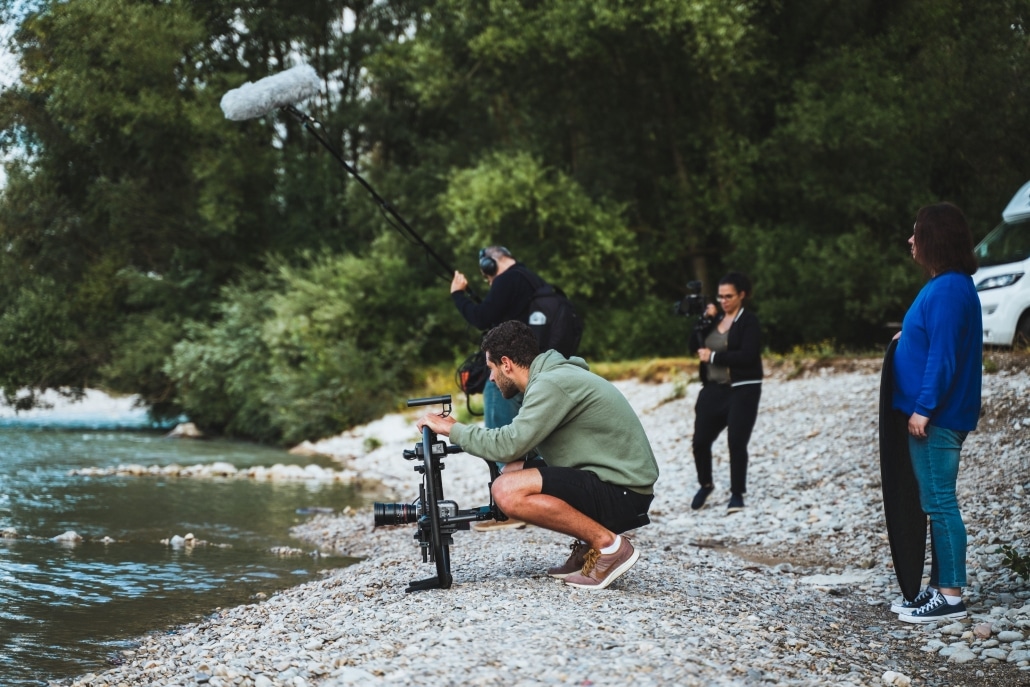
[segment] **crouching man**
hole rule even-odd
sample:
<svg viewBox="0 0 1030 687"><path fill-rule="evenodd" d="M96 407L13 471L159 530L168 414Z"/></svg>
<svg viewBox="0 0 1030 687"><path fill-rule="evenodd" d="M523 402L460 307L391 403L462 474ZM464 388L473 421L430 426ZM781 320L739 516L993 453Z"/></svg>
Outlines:
<svg viewBox="0 0 1030 687"><path fill-rule="evenodd" d="M491 329L481 342L493 379L506 399L524 393L523 406L511 424L493 429L468 425L434 414L425 415L416 423L448 438L472 455L507 464L491 489L497 506L510 517L575 537L571 555L564 565L550 568L547 573L572 586L587 589L603 589L634 565L640 554L622 533L648 523L647 512L653 499L653 488L659 470L645 430L627 400L612 384L589 371L586 362L579 357L566 358L553 349L540 354L534 332L523 322L507 321ZM546 457L547 466L521 462L535 447Z"/></svg>

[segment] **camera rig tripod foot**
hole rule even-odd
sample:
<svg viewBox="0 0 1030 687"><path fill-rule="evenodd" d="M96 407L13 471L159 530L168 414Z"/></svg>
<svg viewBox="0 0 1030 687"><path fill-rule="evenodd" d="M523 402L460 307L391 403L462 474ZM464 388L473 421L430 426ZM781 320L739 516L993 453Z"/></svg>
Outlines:
<svg viewBox="0 0 1030 687"><path fill-rule="evenodd" d="M412 581L404 590L409 593L411 592L428 590L433 589L445 589L450 588L452 579L449 573L443 581L437 576L421 580Z"/></svg>

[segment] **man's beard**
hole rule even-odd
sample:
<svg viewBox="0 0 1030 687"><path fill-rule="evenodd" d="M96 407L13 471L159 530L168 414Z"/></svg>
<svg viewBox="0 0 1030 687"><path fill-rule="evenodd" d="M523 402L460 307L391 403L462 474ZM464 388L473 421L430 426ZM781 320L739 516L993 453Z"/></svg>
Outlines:
<svg viewBox="0 0 1030 687"><path fill-rule="evenodd" d="M519 391L513 380L501 374L495 374L495 382L503 398L510 399L517 395Z"/></svg>

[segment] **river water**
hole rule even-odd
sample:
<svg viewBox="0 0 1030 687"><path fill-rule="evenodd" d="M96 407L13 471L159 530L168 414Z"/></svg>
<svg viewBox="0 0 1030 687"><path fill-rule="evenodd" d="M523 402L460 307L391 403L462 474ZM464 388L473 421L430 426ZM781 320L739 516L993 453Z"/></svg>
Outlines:
<svg viewBox="0 0 1030 687"><path fill-rule="evenodd" d="M83 406L17 416L0 413L0 534L0 587L0 686L36 685L106 668L139 636L199 619L218 608L252 602L259 593L267 595L310 579L320 569L351 564L353 559L309 555L313 547L291 539L287 530L313 510L360 505L360 495L350 486L328 483L145 477L86 477L69 475L71 469L94 466L192 464L225 461L238 467L312 462L277 449L232 441L167 439L126 402L93 398ZM189 533L213 545L174 549L160 540ZM282 558L270 552L271 547L301 547L307 554ZM84 539L76 544L61 544L53 538L71 529Z"/></svg>

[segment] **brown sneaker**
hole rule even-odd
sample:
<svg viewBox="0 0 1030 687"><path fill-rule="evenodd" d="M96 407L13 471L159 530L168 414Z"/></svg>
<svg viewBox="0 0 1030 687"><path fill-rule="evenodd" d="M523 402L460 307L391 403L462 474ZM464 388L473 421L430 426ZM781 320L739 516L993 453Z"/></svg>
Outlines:
<svg viewBox="0 0 1030 687"><path fill-rule="evenodd" d="M502 521L490 520L473 523L471 529L478 532L488 532L509 529L522 529L528 526L526 522L509 518L508 520Z"/></svg>
<svg viewBox="0 0 1030 687"><path fill-rule="evenodd" d="M586 555L590 548L587 544L576 539L570 546L571 554L566 562L559 566L548 567L547 574L555 578L564 579L569 575L578 572L582 569Z"/></svg>
<svg viewBox="0 0 1030 687"><path fill-rule="evenodd" d="M604 589L620 576L632 567L639 558L639 553L626 537L622 537L622 541L618 550L614 554L602 555L595 549L590 549L586 555L582 570L578 573L572 574L564 578L565 584L576 587L593 590Z"/></svg>

